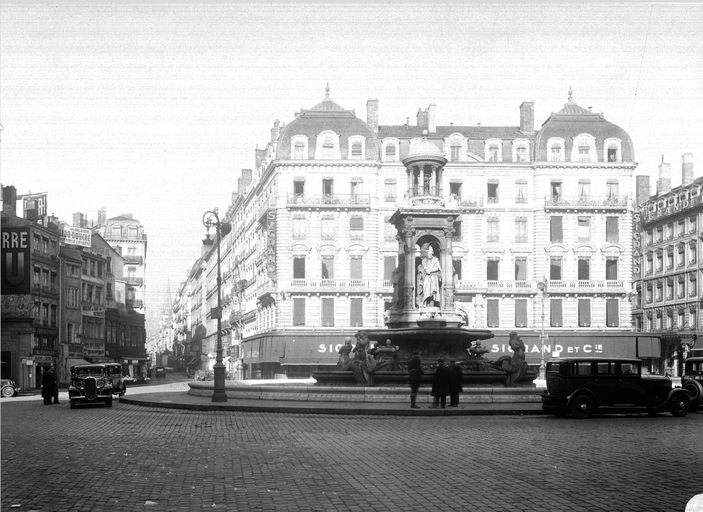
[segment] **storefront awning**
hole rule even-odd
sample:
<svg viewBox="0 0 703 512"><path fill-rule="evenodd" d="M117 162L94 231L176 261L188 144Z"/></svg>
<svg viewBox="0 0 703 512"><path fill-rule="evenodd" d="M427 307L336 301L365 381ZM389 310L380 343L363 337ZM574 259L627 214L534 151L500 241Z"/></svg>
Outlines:
<svg viewBox="0 0 703 512"><path fill-rule="evenodd" d="M351 335L347 333L309 333L293 334L287 333L270 335L242 341L241 350L243 361L248 364L271 363L279 363L283 365L336 365L338 358L338 350L344 343L344 337Z"/></svg>
<svg viewBox="0 0 703 512"><path fill-rule="evenodd" d="M91 363L83 359L77 358L70 358L66 360L66 364L67 368L69 368L73 366L80 365L91 364Z"/></svg>
<svg viewBox="0 0 703 512"><path fill-rule="evenodd" d="M661 358L660 340L658 336L640 335L636 333L584 333L548 332L544 345L544 359L548 360L554 357L585 356L590 356L640 358ZM508 341L509 333L504 332L500 333L496 332L495 337L480 343L490 351L486 355L486 359L496 359L502 356L512 354ZM542 346L539 333L519 333L526 347L526 360L528 364L539 364L541 360L541 352Z"/></svg>

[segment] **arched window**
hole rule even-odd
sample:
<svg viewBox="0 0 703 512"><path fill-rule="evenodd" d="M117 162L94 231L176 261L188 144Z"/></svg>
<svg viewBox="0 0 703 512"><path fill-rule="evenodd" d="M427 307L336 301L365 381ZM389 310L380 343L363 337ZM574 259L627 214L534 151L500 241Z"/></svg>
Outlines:
<svg viewBox="0 0 703 512"><path fill-rule="evenodd" d="M622 154L621 143L620 139L613 138L609 138L604 141L603 152L603 157L605 162L622 162Z"/></svg>
<svg viewBox="0 0 703 512"><path fill-rule="evenodd" d="M454 133L445 139L445 154L449 155L449 160L453 162L466 160L467 150L467 140L461 133Z"/></svg>
<svg viewBox="0 0 703 512"><path fill-rule="evenodd" d="M595 140L593 136L584 133L574 137L571 158L571 162L596 162L596 155Z"/></svg>
<svg viewBox="0 0 703 512"><path fill-rule="evenodd" d="M353 160L360 160L364 159L365 155L365 138L362 136L351 136L348 140L348 144L349 150L348 159Z"/></svg>
<svg viewBox="0 0 703 512"><path fill-rule="evenodd" d="M399 156L398 143L398 139L385 139L383 142L383 161L389 162L393 162L398 161Z"/></svg>
<svg viewBox="0 0 703 512"><path fill-rule="evenodd" d="M517 139L513 141L512 151L513 151L512 157L514 162L530 162L529 149L529 141L526 139Z"/></svg>
<svg viewBox="0 0 703 512"><path fill-rule="evenodd" d="M485 143L485 160L488 162L502 162L502 141L499 139L488 139Z"/></svg>
<svg viewBox="0 0 703 512"><path fill-rule="evenodd" d="M303 160L308 158L308 138L303 135L297 135L291 138L291 158L295 160Z"/></svg>
<svg viewBox="0 0 703 512"><path fill-rule="evenodd" d="M316 159L340 159L339 136L332 131L324 131L317 136Z"/></svg>
<svg viewBox="0 0 703 512"><path fill-rule="evenodd" d="M547 140L547 155L548 161L553 162L564 162L564 138L559 138L554 137Z"/></svg>

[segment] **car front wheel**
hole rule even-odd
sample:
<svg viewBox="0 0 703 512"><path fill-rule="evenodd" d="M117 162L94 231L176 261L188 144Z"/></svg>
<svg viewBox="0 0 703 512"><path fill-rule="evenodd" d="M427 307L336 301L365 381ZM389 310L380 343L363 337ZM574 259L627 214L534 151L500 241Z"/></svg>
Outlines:
<svg viewBox="0 0 703 512"><path fill-rule="evenodd" d="M673 395L670 399L669 407L669 411L672 416L679 417L683 417L689 412L690 408L690 401L689 396L686 392L682 391Z"/></svg>
<svg viewBox="0 0 703 512"><path fill-rule="evenodd" d="M698 381L690 380L685 382L682 386L684 390L688 393L691 403L696 404L700 404L703 399L703 386Z"/></svg>
<svg viewBox="0 0 703 512"><path fill-rule="evenodd" d="M6 386L2 388L1 393L3 397L11 397L15 396L15 390L10 386Z"/></svg>
<svg viewBox="0 0 703 512"><path fill-rule="evenodd" d="M579 395L572 399L570 408L571 414L574 418L581 419L586 419L591 417L595 410L595 405L593 399L586 395Z"/></svg>

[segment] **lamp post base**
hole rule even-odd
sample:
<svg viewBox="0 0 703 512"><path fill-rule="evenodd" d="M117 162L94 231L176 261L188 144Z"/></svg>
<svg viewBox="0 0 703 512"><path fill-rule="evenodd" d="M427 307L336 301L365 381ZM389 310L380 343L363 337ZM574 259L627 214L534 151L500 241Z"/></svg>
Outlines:
<svg viewBox="0 0 703 512"><path fill-rule="evenodd" d="M214 365L214 391L212 397L212 402L227 402L227 396L225 390L225 365L220 362Z"/></svg>

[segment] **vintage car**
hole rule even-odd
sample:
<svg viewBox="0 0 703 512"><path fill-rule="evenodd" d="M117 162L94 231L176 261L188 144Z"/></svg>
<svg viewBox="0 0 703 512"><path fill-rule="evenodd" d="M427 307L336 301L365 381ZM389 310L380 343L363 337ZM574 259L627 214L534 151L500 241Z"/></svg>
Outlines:
<svg viewBox="0 0 703 512"><path fill-rule="evenodd" d="M20 386L16 384L13 380L9 379L2 379L0 382L0 396L5 397L14 397L19 394Z"/></svg>
<svg viewBox="0 0 703 512"><path fill-rule="evenodd" d="M117 394L122 397L126 392L126 381L123 375L122 366L120 363L105 363L111 381L113 394Z"/></svg>
<svg viewBox="0 0 703 512"><path fill-rule="evenodd" d="M682 388L674 388L669 377L657 375L646 375L642 373L642 363L639 359L590 357L575 357L548 361L546 369L546 379L547 389L542 395L542 409L560 415L569 414L576 418L589 418L595 413L616 412L646 412L652 415L667 411L674 416L684 416L689 412L690 404L689 394Z"/></svg>
<svg viewBox="0 0 703 512"><path fill-rule="evenodd" d="M98 403L102 402L108 407L112 407L113 393L111 378L107 364L85 364L71 367L71 382L68 389L70 405L71 410L75 408L78 403Z"/></svg>
<svg viewBox="0 0 703 512"><path fill-rule="evenodd" d="M689 394L692 410L703 405L703 356L694 356L686 359L684 363L683 372L681 379L682 388L686 390Z"/></svg>

